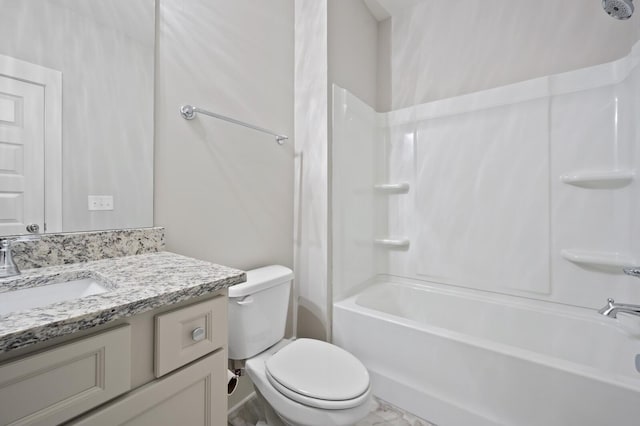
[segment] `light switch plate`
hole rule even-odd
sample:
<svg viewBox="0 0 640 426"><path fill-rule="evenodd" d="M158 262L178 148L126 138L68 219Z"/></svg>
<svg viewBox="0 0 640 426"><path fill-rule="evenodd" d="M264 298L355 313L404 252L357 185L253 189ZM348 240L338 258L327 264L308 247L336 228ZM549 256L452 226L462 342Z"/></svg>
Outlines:
<svg viewBox="0 0 640 426"><path fill-rule="evenodd" d="M114 210L114 204L112 195L88 195L88 209L91 211L99 211Z"/></svg>

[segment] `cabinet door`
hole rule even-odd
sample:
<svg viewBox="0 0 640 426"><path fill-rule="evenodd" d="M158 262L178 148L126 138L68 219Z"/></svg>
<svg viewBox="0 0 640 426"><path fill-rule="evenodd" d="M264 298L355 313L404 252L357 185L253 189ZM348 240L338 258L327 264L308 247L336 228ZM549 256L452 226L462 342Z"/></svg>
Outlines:
<svg viewBox="0 0 640 426"><path fill-rule="evenodd" d="M76 426L114 426L118 425L137 426L175 425L186 426L218 426L227 424L226 401L226 351L223 349L173 373L131 392L117 400L106 405L85 416L69 423Z"/></svg>
<svg viewBox="0 0 640 426"><path fill-rule="evenodd" d="M130 389L130 326L123 326L99 334L55 347L30 356L6 363L0 366L0 425L25 426L47 426L56 425L98 406Z"/></svg>

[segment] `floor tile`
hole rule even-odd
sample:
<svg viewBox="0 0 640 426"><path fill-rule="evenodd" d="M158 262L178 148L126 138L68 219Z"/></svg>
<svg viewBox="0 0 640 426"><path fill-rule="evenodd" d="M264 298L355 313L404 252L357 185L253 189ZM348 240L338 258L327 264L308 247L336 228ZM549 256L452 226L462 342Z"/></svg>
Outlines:
<svg viewBox="0 0 640 426"><path fill-rule="evenodd" d="M356 426L435 426L435 425L412 414L406 412L380 399L375 399L376 403L376 409L371 412L367 417L356 424ZM255 397L248 401L239 409L229 415L228 426L254 426L257 422L259 418L259 405Z"/></svg>

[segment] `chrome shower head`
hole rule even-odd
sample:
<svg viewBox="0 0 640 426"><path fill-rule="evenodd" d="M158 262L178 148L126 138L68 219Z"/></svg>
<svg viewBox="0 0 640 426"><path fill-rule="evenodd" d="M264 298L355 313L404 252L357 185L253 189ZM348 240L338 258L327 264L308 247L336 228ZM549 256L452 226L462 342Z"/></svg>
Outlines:
<svg viewBox="0 0 640 426"><path fill-rule="evenodd" d="M606 13L612 17L616 19L623 20L629 19L632 15L634 11L633 0L602 0L602 5Z"/></svg>

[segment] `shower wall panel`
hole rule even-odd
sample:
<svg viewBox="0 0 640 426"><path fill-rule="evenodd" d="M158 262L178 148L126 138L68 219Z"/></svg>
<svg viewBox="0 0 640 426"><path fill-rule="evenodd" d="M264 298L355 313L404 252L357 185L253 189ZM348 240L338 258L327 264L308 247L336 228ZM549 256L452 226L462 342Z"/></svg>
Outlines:
<svg viewBox="0 0 640 426"><path fill-rule="evenodd" d="M472 283L474 287L490 290L512 289L549 294L549 153L548 99L537 100L479 110L421 121L417 124L415 202L416 228L411 231L415 237L414 270L403 271L403 275L416 274L427 280L462 286ZM391 167L404 169L402 162L397 162ZM397 211L402 217L407 211Z"/></svg>
<svg viewBox="0 0 640 426"><path fill-rule="evenodd" d="M640 49L637 45L629 56L614 62L379 114L374 119L358 120L350 111L357 99L345 92L334 106L334 247L340 243L345 250L334 252L334 300L344 297L380 273L412 279L418 284L427 281L594 308L599 308L609 296L632 303L640 301L640 282L621 273L624 266L640 265L640 245L634 236L640 235L640 185L635 174L640 164L638 105L640 97ZM403 185L404 191L370 191L379 183Z"/></svg>
<svg viewBox="0 0 640 426"><path fill-rule="evenodd" d="M376 164L376 151L381 133L376 123L377 117L375 110L345 90L333 85L333 130L332 163L333 169L332 190L334 207L332 212L333 234L333 282L334 300L340 299L349 294L354 287L368 280L373 275L372 271L376 269L376 253L374 247L376 212L386 208L386 205L379 205L377 210L373 184L376 179L375 172L380 169Z"/></svg>

